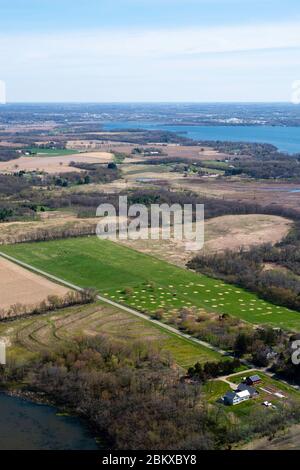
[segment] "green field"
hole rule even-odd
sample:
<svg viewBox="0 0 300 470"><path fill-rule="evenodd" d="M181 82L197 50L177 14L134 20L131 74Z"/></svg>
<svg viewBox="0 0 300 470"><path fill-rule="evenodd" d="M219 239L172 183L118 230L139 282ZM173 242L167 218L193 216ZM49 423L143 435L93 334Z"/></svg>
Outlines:
<svg viewBox="0 0 300 470"><path fill-rule="evenodd" d="M203 160L205 161L201 161L201 166L208 168L216 169L225 170L229 167L229 163L216 161L217 160Z"/></svg>
<svg viewBox="0 0 300 470"><path fill-rule="evenodd" d="M98 302L92 305L67 308L63 310L28 318L18 319L8 323L0 323L0 337L8 340L10 345L7 350L8 358L19 363L35 357L41 353L49 351L66 344L77 336L97 334L124 342L140 341L152 343L164 351L168 351L178 365L184 368L188 368L197 362L218 361L225 358L218 353L165 330L147 321L101 302Z"/></svg>
<svg viewBox="0 0 300 470"><path fill-rule="evenodd" d="M111 242L92 237L85 237L54 241L6 246L1 247L1 251L35 267L82 287L94 287L104 296L118 302L123 302L141 311L150 312L162 307L167 309L196 306L204 308L208 311L231 314L254 324L268 324L300 331L300 313L272 304L260 299L255 295L235 286L177 267L168 263ZM130 293L124 293L124 288L130 288Z"/></svg>
<svg viewBox="0 0 300 470"><path fill-rule="evenodd" d="M77 153L78 153L78 151L70 149L50 149L44 148L33 147L26 149L26 150L34 153L38 155L45 156L60 156L71 155Z"/></svg>

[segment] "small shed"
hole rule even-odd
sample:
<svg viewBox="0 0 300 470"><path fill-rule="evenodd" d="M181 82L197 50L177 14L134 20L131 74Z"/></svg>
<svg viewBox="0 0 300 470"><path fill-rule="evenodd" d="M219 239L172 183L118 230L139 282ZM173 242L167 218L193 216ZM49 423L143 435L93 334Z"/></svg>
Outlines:
<svg viewBox="0 0 300 470"><path fill-rule="evenodd" d="M261 383L261 378L257 375L253 375L248 377L247 376L246 383L246 384L252 386L252 385L256 385L260 383Z"/></svg>

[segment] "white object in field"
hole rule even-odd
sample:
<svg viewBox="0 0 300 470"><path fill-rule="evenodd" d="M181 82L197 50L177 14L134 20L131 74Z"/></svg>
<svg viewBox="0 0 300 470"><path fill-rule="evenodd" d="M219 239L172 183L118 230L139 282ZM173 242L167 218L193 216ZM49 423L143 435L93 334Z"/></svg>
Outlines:
<svg viewBox="0 0 300 470"><path fill-rule="evenodd" d="M286 398L284 395L278 392L277 392L275 393L274 394L274 395L280 398Z"/></svg>

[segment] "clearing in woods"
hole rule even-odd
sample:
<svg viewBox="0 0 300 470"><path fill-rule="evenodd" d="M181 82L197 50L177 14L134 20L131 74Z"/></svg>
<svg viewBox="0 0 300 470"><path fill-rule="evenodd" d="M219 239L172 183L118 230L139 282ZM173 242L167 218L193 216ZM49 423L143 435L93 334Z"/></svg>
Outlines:
<svg viewBox="0 0 300 470"><path fill-rule="evenodd" d="M165 310L165 321L173 308L192 307L200 307L209 312L230 314L254 324L268 324L297 331L300 331L300 313L283 307L274 305L243 289L175 266L168 263L107 240L100 240L96 237L83 237L74 239L68 239L30 244L13 245L1 247L1 251L26 263L76 285L82 287L94 287L104 296L117 302L126 304L142 312L152 312L161 308Z"/></svg>

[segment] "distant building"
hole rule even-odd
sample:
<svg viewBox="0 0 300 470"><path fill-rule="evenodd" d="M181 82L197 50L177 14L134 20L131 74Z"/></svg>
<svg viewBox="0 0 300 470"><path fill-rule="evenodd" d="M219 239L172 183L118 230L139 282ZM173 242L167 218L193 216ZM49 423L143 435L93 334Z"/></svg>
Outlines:
<svg viewBox="0 0 300 470"><path fill-rule="evenodd" d="M247 377L246 382L246 384L252 386L252 385L256 385L260 383L261 383L261 379L258 375L255 375Z"/></svg>
<svg viewBox="0 0 300 470"><path fill-rule="evenodd" d="M223 397L224 403L224 404L229 405L236 405L242 402L246 401L250 399L250 394L248 390L245 390L241 391L233 391L227 392L225 396Z"/></svg>

